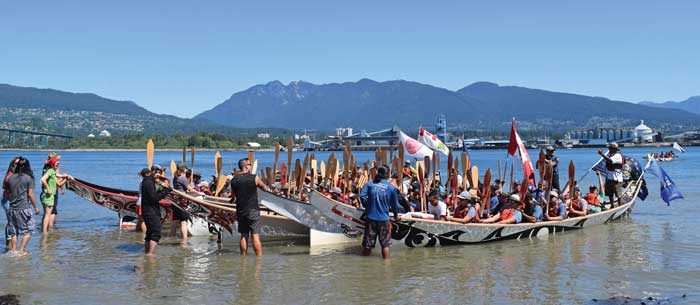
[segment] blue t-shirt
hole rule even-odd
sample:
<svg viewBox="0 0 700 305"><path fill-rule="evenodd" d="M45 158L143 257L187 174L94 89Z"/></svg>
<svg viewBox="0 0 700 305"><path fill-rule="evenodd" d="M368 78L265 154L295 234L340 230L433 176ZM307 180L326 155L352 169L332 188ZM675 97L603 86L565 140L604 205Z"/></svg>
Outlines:
<svg viewBox="0 0 700 305"><path fill-rule="evenodd" d="M536 205L534 208L531 216L535 218L539 223L539 221L543 221L543 210L541 206L540 205Z"/></svg>
<svg viewBox="0 0 700 305"><path fill-rule="evenodd" d="M518 210L514 209L512 211L512 217L517 221L514 223L521 223L522 219L522 212Z"/></svg>
<svg viewBox="0 0 700 305"><path fill-rule="evenodd" d="M490 198L490 204L489 208L490 210L490 214L493 215L499 212L500 210L500 203L499 198L498 196L494 196Z"/></svg>
<svg viewBox="0 0 700 305"><path fill-rule="evenodd" d="M476 215L476 209L472 206L470 206L468 212L467 211L467 216L469 216L472 220Z"/></svg>
<svg viewBox="0 0 700 305"><path fill-rule="evenodd" d="M367 219L375 221L389 221L389 209L391 209L394 215L398 215L398 190L385 179L377 183L369 182L363 187L360 193L360 198L364 208L366 209Z"/></svg>
<svg viewBox="0 0 700 305"><path fill-rule="evenodd" d="M558 210L557 211L557 216L562 216L560 217L566 218L566 214L567 210L565 205L564 204L561 200L558 200L557 205Z"/></svg>

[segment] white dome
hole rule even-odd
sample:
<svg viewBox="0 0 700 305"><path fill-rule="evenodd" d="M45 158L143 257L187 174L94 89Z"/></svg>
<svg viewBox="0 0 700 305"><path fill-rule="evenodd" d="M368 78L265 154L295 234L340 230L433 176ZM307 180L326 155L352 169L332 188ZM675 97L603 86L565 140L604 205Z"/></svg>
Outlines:
<svg viewBox="0 0 700 305"><path fill-rule="evenodd" d="M649 134L653 130L646 125L645 125L643 120L642 119L640 125L636 126L634 130L638 132L642 132L644 133L649 132Z"/></svg>

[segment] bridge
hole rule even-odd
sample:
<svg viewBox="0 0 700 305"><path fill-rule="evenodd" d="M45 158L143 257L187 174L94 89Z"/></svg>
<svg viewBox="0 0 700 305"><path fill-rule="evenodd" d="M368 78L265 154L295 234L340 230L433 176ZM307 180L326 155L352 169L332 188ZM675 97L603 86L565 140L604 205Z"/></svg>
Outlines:
<svg viewBox="0 0 700 305"><path fill-rule="evenodd" d="M29 147L48 146L51 142L55 143L58 141L65 141L73 138L73 136L58 134L14 129L0 128L0 135L6 132L7 137L4 136L0 137L0 147ZM7 141L3 141L5 138Z"/></svg>

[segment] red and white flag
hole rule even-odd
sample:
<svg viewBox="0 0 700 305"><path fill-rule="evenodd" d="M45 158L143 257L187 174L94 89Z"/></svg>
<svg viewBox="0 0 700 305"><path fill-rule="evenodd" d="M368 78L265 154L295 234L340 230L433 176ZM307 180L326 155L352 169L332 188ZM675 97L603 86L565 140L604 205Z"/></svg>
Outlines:
<svg viewBox="0 0 700 305"><path fill-rule="evenodd" d="M530 184L535 185L535 179L534 172L531 160L524 144L516 130L515 124L515 120L513 117L511 130L510 135L510 141L508 149L508 155L514 156L517 151L518 155L522 162L524 174L529 178Z"/></svg>
<svg viewBox="0 0 700 305"><path fill-rule="evenodd" d="M402 143L404 147L404 151L407 156L415 158L419 160L423 160L425 156L431 157L432 159L433 152L430 148L410 137L403 132L399 131L399 139L401 143Z"/></svg>

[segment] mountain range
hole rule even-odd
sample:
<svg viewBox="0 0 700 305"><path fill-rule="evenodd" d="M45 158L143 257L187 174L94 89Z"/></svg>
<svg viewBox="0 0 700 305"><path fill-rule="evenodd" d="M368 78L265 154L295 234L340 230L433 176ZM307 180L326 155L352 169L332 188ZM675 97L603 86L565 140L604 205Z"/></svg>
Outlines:
<svg viewBox="0 0 700 305"><path fill-rule="evenodd" d="M601 127L633 127L643 120L655 129L668 130L683 130L700 126L700 97L693 97L683 102L651 103L632 103L597 97L512 86L503 86L487 82L477 82L455 91L416 82L401 80L379 82L363 78L356 82L332 83L319 85L301 81L284 84L278 81L257 85L236 93L222 103L190 119L153 113L131 101L119 101L84 93L72 93L50 89L41 89L0 84L0 128L25 129L78 135L97 132L106 129L115 134L148 133L168 134L213 131L229 134L253 134L259 131L283 132L290 129L315 129L319 131L330 131L339 127L373 130L396 126L410 131L420 126L433 127L437 116L445 114L450 129L497 131L508 131L512 117L517 117L519 130L567 131L573 129Z"/></svg>
<svg viewBox="0 0 700 305"><path fill-rule="evenodd" d="M679 109L665 108L588 96L512 86L500 86L494 83L478 82L455 91L415 82L400 80L377 82L366 78L356 82L336 83L318 85L301 81L292 82L286 85L277 80L233 94L228 100L194 117L209 120L221 124L253 127L270 126L286 128L307 128L327 130L346 126L371 130L397 125L402 128L411 129L421 126L433 126L438 114L445 114L449 126L460 129L505 130L510 126L511 118L516 117L521 129L559 131L581 128L608 127L631 127L644 120L656 128L667 130L677 130L700 125L700 115Z"/></svg>
<svg viewBox="0 0 700 305"><path fill-rule="evenodd" d="M700 114L700 96L694 96L680 102L670 101L662 103L657 103L645 101L646 102L640 102L640 104L648 106L663 108L678 109L684 110L693 113Z"/></svg>

